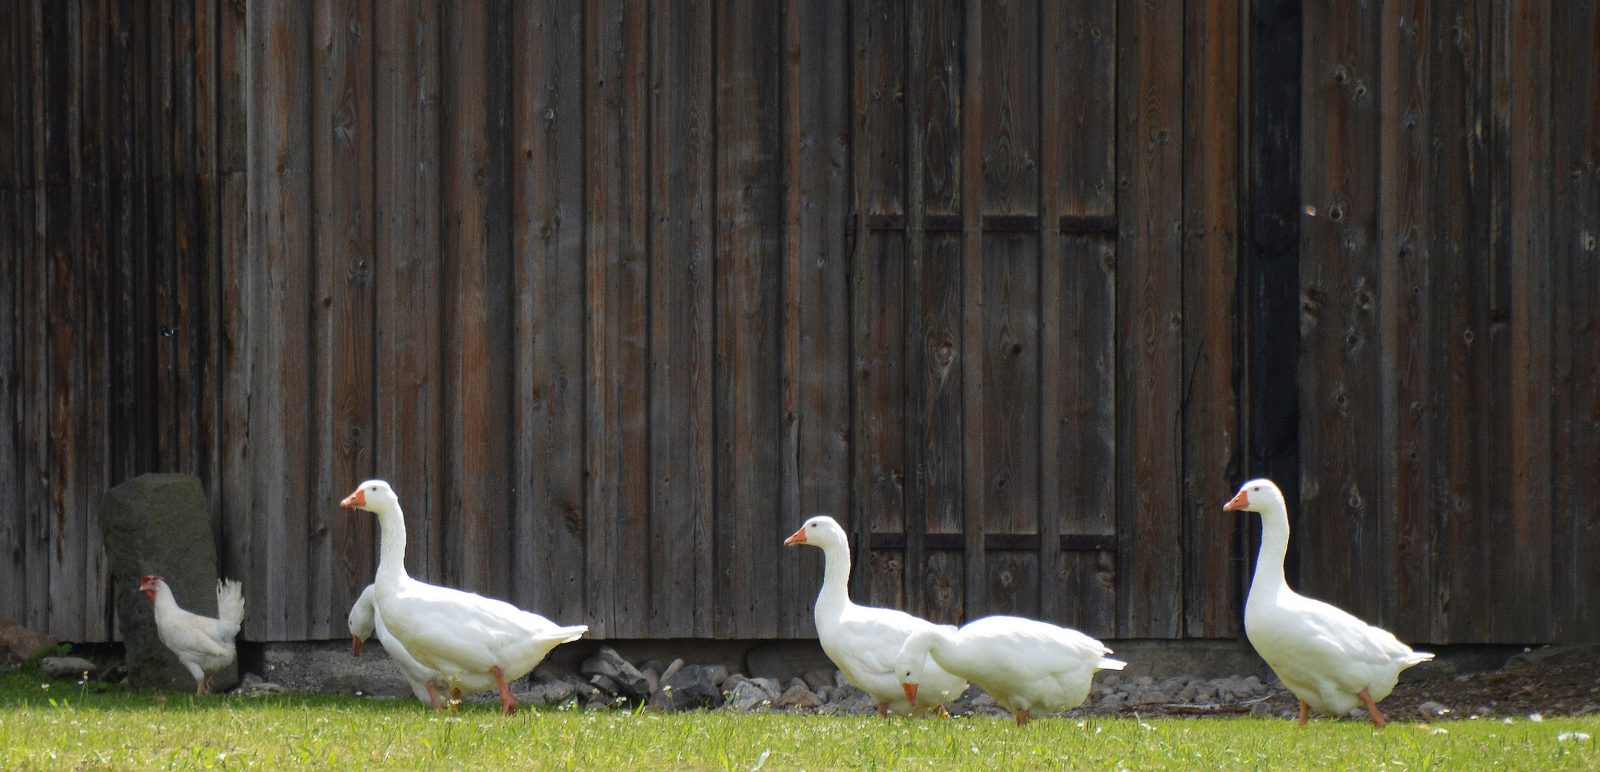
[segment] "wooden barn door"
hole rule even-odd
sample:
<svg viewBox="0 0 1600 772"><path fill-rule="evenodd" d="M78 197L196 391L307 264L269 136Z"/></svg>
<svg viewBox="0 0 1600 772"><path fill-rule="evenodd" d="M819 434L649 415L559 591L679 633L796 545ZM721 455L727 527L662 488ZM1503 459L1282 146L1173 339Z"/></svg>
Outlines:
<svg viewBox="0 0 1600 772"><path fill-rule="evenodd" d="M1237 627L1236 521L1214 511L1227 489L1235 442L1232 321L1235 271L1233 170L1237 75L1236 16L1196 6L1184 18L1110 0L1064 5L1036 0L910 3L888 0L857 9L854 164L856 191L852 269L857 444L855 541L868 546L858 564L859 595L943 622L958 622L997 612L1041 617L1103 636L1231 635ZM1187 433L1216 435L1200 451L1183 442ZM1185 60L1185 35L1205 44Z"/></svg>

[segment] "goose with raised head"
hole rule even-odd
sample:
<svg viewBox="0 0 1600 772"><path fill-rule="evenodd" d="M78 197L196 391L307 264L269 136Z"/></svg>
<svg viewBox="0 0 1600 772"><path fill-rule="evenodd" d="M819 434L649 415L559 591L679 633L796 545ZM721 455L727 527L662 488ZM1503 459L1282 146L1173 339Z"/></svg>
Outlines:
<svg viewBox="0 0 1600 772"><path fill-rule="evenodd" d="M587 630L587 625L561 626L538 614L519 609L506 602L411 579L404 566L406 535L404 517L396 494L385 480L368 480L340 502L343 507L370 511L378 517L381 539L374 598L376 610L390 634L422 666L437 673L450 686L454 697L462 687L473 689L489 683L498 688L504 715L515 714L517 703L506 683L530 672L557 645L579 639ZM434 682L425 685L433 705L440 705Z"/></svg>
<svg viewBox="0 0 1600 772"><path fill-rule="evenodd" d="M806 545L820 548L824 554L824 579L814 607L814 620L823 649L849 682L876 700L878 715L920 713L936 709L959 696L966 689L966 681L930 662L925 664L924 688L915 699L908 696L900 685L895 671L896 659L906 639L915 632L936 627L933 623L902 611L854 604L848 596L850 561L847 533L831 516L813 516L783 543L787 545Z"/></svg>
<svg viewBox="0 0 1600 772"><path fill-rule="evenodd" d="M1261 544L1245 611L1245 632L1253 647L1299 700L1299 724L1306 724L1310 708L1337 716L1365 706L1372 724L1380 728L1388 721L1375 704L1389 695L1403 670L1434 658L1434 654L1415 651L1387 631L1372 625L1330 604L1297 594L1286 584L1283 567L1290 533L1285 499L1280 489L1269 479L1256 479L1245 483L1223 509L1230 511L1251 511L1260 515L1262 526Z"/></svg>
<svg viewBox="0 0 1600 772"><path fill-rule="evenodd" d="M992 616L975 620L961 627L935 626L918 631L907 638L897 658L897 672L908 700L918 698L929 660L946 671L976 684L1010 712L1018 725L1026 724L1034 710L1049 712L1077 707L1087 698L1095 671L1124 669L1126 663L1106 656L1113 652L1101 642L1078 631L1044 622L1013 616Z"/></svg>

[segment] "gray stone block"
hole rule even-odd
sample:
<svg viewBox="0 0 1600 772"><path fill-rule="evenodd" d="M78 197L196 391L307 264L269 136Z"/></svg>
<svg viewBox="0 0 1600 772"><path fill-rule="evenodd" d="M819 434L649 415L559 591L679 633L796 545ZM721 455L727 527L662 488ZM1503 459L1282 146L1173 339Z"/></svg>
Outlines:
<svg viewBox="0 0 1600 772"><path fill-rule="evenodd" d="M109 490L101 502L100 521L111 569L113 603L124 639L129 685L136 689L194 690L195 680L158 638L151 602L138 591L139 578L146 574L163 575L179 606L198 615L217 616L216 583L219 578L214 534L204 492L197 477L178 474L144 474ZM237 661L216 675L212 685L220 692L238 683Z"/></svg>

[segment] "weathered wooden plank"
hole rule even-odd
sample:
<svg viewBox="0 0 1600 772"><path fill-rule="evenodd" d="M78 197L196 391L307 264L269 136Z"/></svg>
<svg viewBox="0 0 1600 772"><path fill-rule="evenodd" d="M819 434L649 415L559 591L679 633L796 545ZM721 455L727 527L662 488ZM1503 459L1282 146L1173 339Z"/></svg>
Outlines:
<svg viewBox="0 0 1600 772"><path fill-rule="evenodd" d="M514 601L567 624L584 618L585 555L584 468L585 225L583 144L584 130L580 3L570 0L513 5L511 70L515 83L511 120L512 165L511 194L516 327L513 409L515 420L513 483L517 508L510 521L515 538L512 560Z"/></svg>
<svg viewBox="0 0 1600 772"><path fill-rule="evenodd" d="M1553 472L1551 455L1553 374L1552 303L1551 173L1552 35L1550 3L1508 3L1492 23L1497 32L1492 59L1496 64L1494 126L1507 163L1504 175L1496 174L1495 203L1509 211L1492 221L1507 230L1490 241L1509 279L1510 327L1504 344L1509 347L1509 363L1495 372L1516 375L1494 379L1510 388L1506 414L1510 444L1490 443L1492 447L1509 451L1509 463L1495 463L1499 470L1510 470L1510 479L1490 477L1508 499L1509 522L1488 539L1498 544L1496 554L1501 560L1497 586L1512 585L1538 598L1553 595L1551 516ZM1494 638L1507 641L1532 640L1548 635L1555 612L1553 606L1499 596L1494 611Z"/></svg>
<svg viewBox="0 0 1600 772"><path fill-rule="evenodd" d="M1115 534L1114 477L1105 473L1114 460L1115 286L1114 243L1100 236L1068 235L1047 226L1041 236L1040 301L1040 534L1041 616L1103 637L1115 633L1114 553L1064 552L1054 547L1064 535ZM1115 212L1115 8L1106 0L1070 10L1058 3L1041 4L1041 194L1044 219L1111 219ZM1104 559L1111 567L1103 573L1097 565Z"/></svg>
<svg viewBox="0 0 1600 772"><path fill-rule="evenodd" d="M511 357L505 356L511 335L509 230L505 194L508 171L502 127L509 107L505 74L509 61L505 6L468 3L444 6L442 15L445 94L441 207L444 326L443 375L445 403L446 474L442 518L445 537L444 575L453 585L503 598L510 590L509 553L502 514L511 500L510 461Z"/></svg>
<svg viewBox="0 0 1600 772"><path fill-rule="evenodd" d="M316 349L315 415L317 468L310 503L311 531L307 537L320 597L311 599L309 638L331 638L343 634L348 609L372 578L375 534L364 518L330 506L373 472L375 330L374 223L373 5L370 0L343 0L318 4L311 33L313 142L315 213L315 282L312 315Z"/></svg>
<svg viewBox="0 0 1600 772"><path fill-rule="evenodd" d="M252 351L249 341L251 310L249 229L252 223L245 116L256 95L245 74L252 63L244 8L235 3L219 3L216 31L218 186L217 223L216 349L220 367L218 409L218 479L208 488L217 502L215 514L220 523L219 567L228 575L248 579L246 593L250 604L257 598L251 559L253 545L250 468L248 423L251 385L254 381ZM258 631L264 628L247 621L245 630ZM311 502L309 506L328 506L334 502Z"/></svg>
<svg viewBox="0 0 1600 772"><path fill-rule="evenodd" d="M1240 482L1238 394L1235 387L1238 288L1239 150L1237 127L1242 118L1239 85L1240 26L1236 4L1219 0L1189 0L1185 9L1183 269L1182 440L1183 451L1181 500L1184 543L1184 635L1195 637L1237 637L1243 608L1235 565L1240 517L1217 510Z"/></svg>
<svg viewBox="0 0 1600 772"><path fill-rule="evenodd" d="M1301 198L1302 4L1297 0L1252 0L1248 65L1250 111L1245 166L1249 191L1245 251L1247 334L1244 357L1247 420L1244 430L1246 468L1240 476L1272 478L1283 491L1291 512L1299 512L1298 416L1299 412L1298 362L1300 349L1299 230L1303 215ZM1246 555L1240 564L1241 582L1248 582L1260 526L1248 517L1240 516ZM1290 552L1285 569L1292 583L1297 577L1297 553Z"/></svg>
<svg viewBox="0 0 1600 772"><path fill-rule="evenodd" d="M713 629L714 580L713 487L714 468L713 401L715 340L713 242L715 138L711 4L703 0L651 17L651 137L649 383L651 490L650 525L651 544L649 630L661 636L710 635Z"/></svg>
<svg viewBox="0 0 1600 772"><path fill-rule="evenodd" d="M649 563L652 548L649 517L652 474L646 392L648 373L649 192L648 143L643 142L651 59L646 55L650 31L645 0L589 0L585 6L585 162L587 257L588 346L586 443L588 584L586 598L592 636L646 636L650 598Z"/></svg>
<svg viewBox="0 0 1600 772"><path fill-rule="evenodd" d="M80 175L81 81L79 46L80 6L42 12L39 24L40 49L35 53L38 82L43 91L43 145L36 150L39 156L43 272L40 296L48 304L39 318L46 325L47 420L39 429L45 434L43 466L46 498L35 503L48 518L49 597L84 599L86 586L85 473L82 455L89 450L80 416L89 396L83 393L84 370L83 349L89 331L82 328L84 274ZM50 602L48 632L66 640L80 639L85 633L84 609L71 603Z"/></svg>
<svg viewBox="0 0 1600 772"><path fill-rule="evenodd" d="M1483 486L1498 470L1488 469L1489 449L1478 439L1491 424L1488 387L1489 351L1489 157L1478 127L1489 125L1487 21L1473 4L1464 3L1453 13L1434 16L1428 34L1432 58L1430 111L1434 134L1449 140L1431 142L1431 207L1447 202L1456 209L1449 217L1434 217L1428 236L1433 287L1433 375L1439 406L1434 426L1437 478L1435 496L1440 525L1435 543L1440 605L1445 611L1445 639L1478 636L1489 631L1488 605L1480 600L1490 595L1488 543L1478 537L1492 516Z"/></svg>
<svg viewBox="0 0 1600 772"><path fill-rule="evenodd" d="M310 526L303 494L312 487L314 455L308 433L295 430L311 423L312 371L310 313L305 306L312 269L311 137L306 116L310 106L310 61L295 54L312 17L308 4L288 3L273 6L253 5L247 10L251 48L251 71L255 84L253 114L263 116L251 148L250 209L253 214L246 267L252 368L247 425L251 430L249 477L252 540L250 577L262 580L247 584L251 611L246 620L246 638L276 638L299 634L308 628L307 599L320 590L312 584L304 543Z"/></svg>
<svg viewBox="0 0 1600 772"><path fill-rule="evenodd" d="M908 106L910 251L906 284L907 461L907 533L963 533L962 416L962 371L961 238L946 232L923 234L928 217L960 216L962 193L962 106L965 65L962 48L962 9L954 2L913 5L907 35L910 102ZM919 586L908 594L914 612L942 622L962 621L966 594L963 555L941 553L918 556L915 545L908 556L908 577Z"/></svg>
<svg viewBox="0 0 1600 772"><path fill-rule="evenodd" d="M1424 34L1430 25L1427 3L1419 1L1386 5L1381 44L1379 223L1379 269L1380 367L1385 374L1382 447L1394 449L1394 464L1386 464L1383 500L1392 559L1383 562L1392 568L1393 593L1386 598L1383 613L1400 639L1434 641L1441 607L1435 601L1433 538L1435 501L1433 497L1432 430L1435 394L1429 365L1431 316L1428 239L1431 211L1426 205L1430 137L1428 92L1430 60Z"/></svg>
<svg viewBox="0 0 1600 772"><path fill-rule="evenodd" d="M1120 344L1116 359L1117 418L1116 469L1120 537L1141 548L1119 552L1118 589L1118 636L1175 637L1182 628L1182 574L1168 569L1181 563L1181 448L1182 272L1171 268L1181 262L1182 187L1171 183L1182 175L1182 17L1148 5L1124 3L1118 5L1118 215L1120 223L1116 307Z"/></svg>
<svg viewBox="0 0 1600 772"><path fill-rule="evenodd" d="M1555 258L1551 268L1554 396L1552 430L1554 572L1557 577L1550 602L1557 612L1552 620L1553 639L1576 642L1593 640L1595 619L1600 619L1600 562L1593 559L1600 546L1600 482L1594 473L1594 458L1600 458L1600 301L1600 142L1600 78L1592 76L1600 62L1600 11L1594 3L1550 4L1552 71L1560 73L1590 73L1590 77L1557 77L1550 96L1552 209L1551 248Z"/></svg>
<svg viewBox="0 0 1600 772"><path fill-rule="evenodd" d="M855 57L852 108L856 119L850 145L856 220L852 243L850 301L853 413L849 418L854 458L851 489L853 538L860 543L869 533L904 531L908 526L907 391L907 243L904 234L869 230L863 223L886 218L905 221L908 157L906 142L906 49L907 7L901 0L852 4L850 21ZM868 553L862 602L914 609L921 605L921 585L907 580L907 566L920 565L920 552ZM812 572L810 585L821 579Z"/></svg>
<svg viewBox="0 0 1600 772"><path fill-rule="evenodd" d="M84 447L79 450L83 467L85 538L85 595L82 606L85 640L113 640L116 632L110 600L104 542L98 517L101 494L115 483L109 478L110 438L107 403L110 356L107 347L110 306L106 282L111 271L108 249L109 211L106 193L108 137L107 122L108 46L105 39L108 27L106 3L101 0L82 2L78 44L81 52L81 107L79 137L79 181L81 204L82 251L84 260L81 321L84 370L80 387L86 403L83 407Z"/></svg>
<svg viewBox="0 0 1600 772"><path fill-rule="evenodd" d="M1304 174L1306 199L1317 215L1303 223L1300 277L1302 300L1301 418L1302 502L1292 524L1314 548L1299 563L1305 591L1379 623L1383 599L1389 586L1389 571L1377 575L1363 556L1384 551L1383 454L1374 450L1381 437L1381 396L1378 366L1377 186L1378 162L1379 9L1369 8L1355 13L1312 2L1305 7L1307 28L1327 31L1306 43Z"/></svg>
<svg viewBox="0 0 1600 772"><path fill-rule="evenodd" d="M785 370L783 227L785 223L782 77L780 55L787 50L780 6L724 0L715 4L715 116L715 304L714 436L716 467L714 495L715 526L713 634L719 637L767 637L776 634L778 605L770 599L778 579L780 495L783 490L784 380L800 374Z"/></svg>
<svg viewBox="0 0 1600 772"><path fill-rule="evenodd" d="M783 322L784 326L783 479L785 491L764 536L778 569L778 636L813 636L810 599L820 580L820 563L785 560L777 546L810 512L855 513L851 479L851 288L849 281L852 258L846 238L850 207L851 50L849 42L850 5L840 0L791 5L785 15L784 103L784 177L789 183L784 222ZM898 324L888 334L899 341L902 332ZM890 140L903 143L903 132L889 135ZM884 52L892 57L898 46Z"/></svg>
<svg viewBox="0 0 1600 772"><path fill-rule="evenodd" d="M0 505L7 514L0 518L0 578L11 591L0 594L0 617L29 624L30 599L27 478L28 437L22 430L27 412L25 387L30 383L24 322L32 309L28 306L28 269L33 257L29 250L31 231L31 151L32 147L30 79L26 58L25 14L19 11L0 39L0 118L8 126L17 127L10 142L0 143L0 322L8 327L0 336L0 396L0 447Z"/></svg>

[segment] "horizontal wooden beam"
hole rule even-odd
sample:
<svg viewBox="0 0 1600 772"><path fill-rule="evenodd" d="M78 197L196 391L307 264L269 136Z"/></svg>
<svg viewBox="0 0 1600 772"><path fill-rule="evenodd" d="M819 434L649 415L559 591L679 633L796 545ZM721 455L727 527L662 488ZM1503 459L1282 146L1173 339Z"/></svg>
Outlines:
<svg viewBox="0 0 1600 772"><path fill-rule="evenodd" d="M1062 215L1058 222L1059 231L1064 234L1095 235L1116 234L1118 226L1117 217L1102 215ZM1041 218L1035 215L984 215L979 223L981 232L1016 233L1039 232L1043 226ZM854 229L860 219L864 219L867 230L875 232L905 231L910 225L905 214L888 213L870 214L850 223ZM965 231L965 224L961 215L953 214L926 215L923 224L924 232L948 233Z"/></svg>
<svg viewBox="0 0 1600 772"><path fill-rule="evenodd" d="M1039 551L1043 543L1041 536L1035 533L993 533L984 535L983 546L985 550ZM1064 551L1114 551L1118 550L1117 537L1113 534L1061 534L1058 548ZM922 536L923 550L962 551L966 549L966 535L957 533L930 533ZM906 534L898 532L870 533L869 544L871 550L905 550L908 542Z"/></svg>

